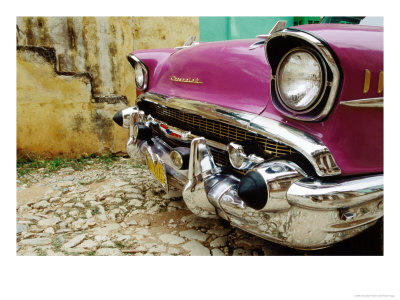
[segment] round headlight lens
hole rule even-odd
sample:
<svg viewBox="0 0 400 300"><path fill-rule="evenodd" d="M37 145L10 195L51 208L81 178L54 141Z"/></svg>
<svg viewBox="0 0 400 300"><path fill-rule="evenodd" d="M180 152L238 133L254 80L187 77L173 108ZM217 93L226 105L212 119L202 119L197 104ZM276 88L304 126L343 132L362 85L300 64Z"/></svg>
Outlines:
<svg viewBox="0 0 400 300"><path fill-rule="evenodd" d="M295 50L284 57L278 68L277 79L277 86L280 98L284 105L293 110L300 111L305 110L314 104L318 97L323 86L323 71L321 65L315 56L310 52L302 50Z"/></svg>
<svg viewBox="0 0 400 300"><path fill-rule="evenodd" d="M144 82L144 72L142 66L138 63L135 64L135 70L134 68L135 74L135 78L136 84L138 88L143 88Z"/></svg>

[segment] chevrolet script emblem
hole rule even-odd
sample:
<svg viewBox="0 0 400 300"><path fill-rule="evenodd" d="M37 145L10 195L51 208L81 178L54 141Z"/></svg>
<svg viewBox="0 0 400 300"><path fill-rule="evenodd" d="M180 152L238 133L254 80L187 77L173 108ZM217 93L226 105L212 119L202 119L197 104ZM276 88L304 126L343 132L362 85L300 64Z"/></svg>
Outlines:
<svg viewBox="0 0 400 300"><path fill-rule="evenodd" d="M199 78L194 79L192 78L179 78L173 75L170 79L172 80L170 81L185 83L197 84L201 84L204 82L200 82L199 79Z"/></svg>

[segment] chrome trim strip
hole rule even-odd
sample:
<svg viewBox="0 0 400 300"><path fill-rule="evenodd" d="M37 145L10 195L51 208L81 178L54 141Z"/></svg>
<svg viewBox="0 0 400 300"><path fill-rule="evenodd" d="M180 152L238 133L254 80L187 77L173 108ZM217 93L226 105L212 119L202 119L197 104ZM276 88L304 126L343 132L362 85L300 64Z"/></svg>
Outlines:
<svg viewBox="0 0 400 300"><path fill-rule="evenodd" d="M335 210L343 208L349 208L363 204L370 201L377 201L383 199L383 175L374 175L374 176L336 181L331 183L318 180L311 180L307 178L298 181L291 185L291 186L287 192L287 198L290 204L301 207L316 210Z"/></svg>
<svg viewBox="0 0 400 300"><path fill-rule="evenodd" d="M149 72L146 65L136 56L133 54L129 54L127 57L127 58L129 62L131 58L135 63L139 63L144 71L144 78L143 87L139 88L141 87L136 86L139 90L143 91L148 88ZM135 77L135 86L136 84L136 75Z"/></svg>
<svg viewBox="0 0 400 300"><path fill-rule="evenodd" d="M174 108L184 112L200 115L210 119L219 121L246 129L246 127L251 120L258 116L255 114L237 111L229 109L212 104L202 102L194 100L175 97L170 97L163 95L147 92L142 94L136 99L136 103L142 100L149 101L162 106L167 107Z"/></svg>
<svg viewBox="0 0 400 300"><path fill-rule="evenodd" d="M289 36L301 39L301 40L305 41L320 53L333 74L333 78L330 85L331 89L327 100L324 108L318 116L312 117L294 115L290 113L285 113L288 117L299 120L310 121L317 121L322 119L326 117L334 106L336 96L339 88L340 76L340 72L334 58L328 49L324 46L322 42L308 33L299 31L292 31L290 28L274 33L266 39L264 47L264 51L268 61L267 50L268 44L271 39L275 38L280 36L285 37Z"/></svg>
<svg viewBox="0 0 400 300"><path fill-rule="evenodd" d="M330 151L321 141L310 135L302 131L275 120L263 117L250 113L237 111L212 104L186 99L161 95L147 92L142 94L136 99L136 103L143 100L152 102L162 106L174 108L189 113L200 115L207 118L225 123L242 128L251 132L256 133L289 146L301 153L313 165L315 170L318 175L323 177L327 176L340 175L341 171L339 167L336 163ZM208 140L207 143L213 146Z"/></svg>
<svg viewBox="0 0 400 300"><path fill-rule="evenodd" d="M312 136L304 132L274 120L259 116L250 122L248 129L252 131L287 145L301 153L313 166L316 172L320 176L327 176L340 175L341 171L339 167L336 163L333 156L327 147L323 143Z"/></svg>
<svg viewBox="0 0 400 300"><path fill-rule="evenodd" d="M355 107L359 107L378 108L383 108L384 106L384 98L382 97L378 98L370 98L354 100L344 101L340 102L340 105Z"/></svg>

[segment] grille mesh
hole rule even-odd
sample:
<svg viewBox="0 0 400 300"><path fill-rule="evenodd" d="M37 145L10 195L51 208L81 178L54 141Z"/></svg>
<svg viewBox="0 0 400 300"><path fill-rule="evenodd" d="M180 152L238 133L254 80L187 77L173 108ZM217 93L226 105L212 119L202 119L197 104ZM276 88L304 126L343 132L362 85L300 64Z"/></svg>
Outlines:
<svg viewBox="0 0 400 300"><path fill-rule="evenodd" d="M296 151L290 147L279 143L265 137L249 132L244 129L217 121L203 118L197 115L184 112L177 109L162 106L149 102L142 101L138 103L140 109L145 111L146 114L150 114L155 118L180 129L190 131L194 134L216 141L226 144L230 142L237 142L255 147L258 151L256 152L266 158L279 157L296 153Z"/></svg>

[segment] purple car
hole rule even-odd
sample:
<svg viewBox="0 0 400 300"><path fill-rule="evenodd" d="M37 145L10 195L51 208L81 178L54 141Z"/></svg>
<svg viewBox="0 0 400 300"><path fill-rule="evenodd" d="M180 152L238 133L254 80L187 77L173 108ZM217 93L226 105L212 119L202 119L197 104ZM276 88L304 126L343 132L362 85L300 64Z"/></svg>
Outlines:
<svg viewBox="0 0 400 300"><path fill-rule="evenodd" d="M174 187L182 191L182 196L188 208L196 215L207 218L223 218L232 225L267 240L297 249L321 249L352 237L381 221L383 217L383 27L366 25L368 18L358 18L362 24L314 24L286 28L279 22L270 33L254 39L198 43L191 39L184 46L173 49L155 49L135 51L127 57L134 69L137 92L136 106L124 109L114 116L114 122L130 130L127 151L131 157L144 156L150 170L166 190Z"/></svg>

